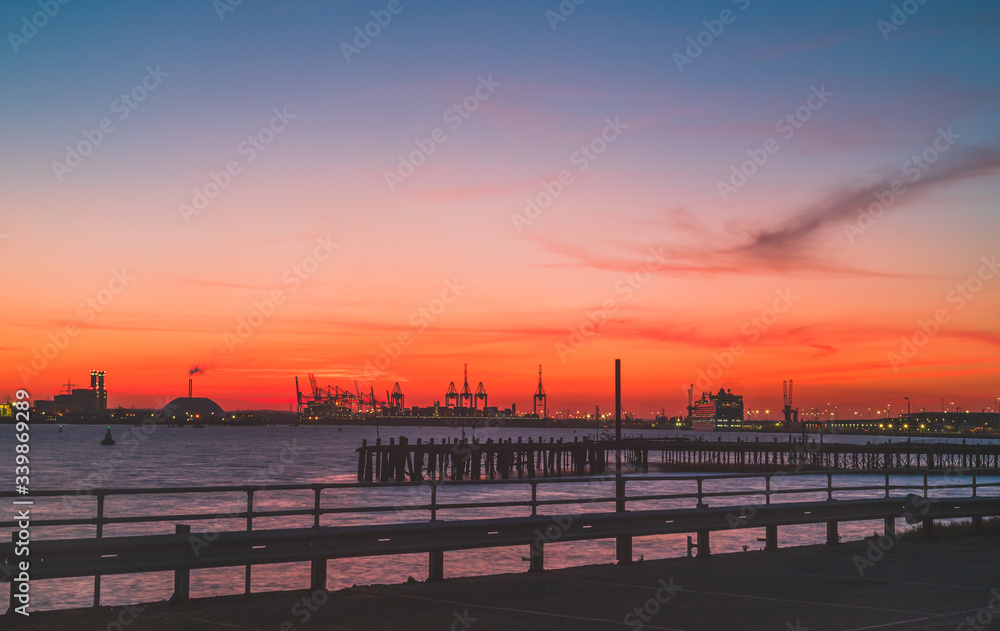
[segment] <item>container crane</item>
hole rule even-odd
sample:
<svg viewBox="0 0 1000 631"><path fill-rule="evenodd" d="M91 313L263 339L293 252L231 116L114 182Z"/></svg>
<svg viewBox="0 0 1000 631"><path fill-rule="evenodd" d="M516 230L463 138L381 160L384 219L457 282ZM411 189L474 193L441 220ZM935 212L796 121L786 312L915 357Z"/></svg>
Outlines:
<svg viewBox="0 0 1000 631"><path fill-rule="evenodd" d="M542 403L543 413L542 418L547 418L547 397L542 382L542 365L539 363L539 372L538 370L539 379L537 388L533 396L533 411L537 415L539 403Z"/></svg>
<svg viewBox="0 0 1000 631"><path fill-rule="evenodd" d="M458 408L473 408L473 395L468 384L467 369L467 364L464 364L464 383L459 397Z"/></svg>
<svg viewBox="0 0 1000 631"><path fill-rule="evenodd" d="M475 400L475 408L478 409L478 404L481 399L483 403L483 410L485 410L488 405L487 393L484 386L483 382L479 382L479 383L474 396Z"/></svg>

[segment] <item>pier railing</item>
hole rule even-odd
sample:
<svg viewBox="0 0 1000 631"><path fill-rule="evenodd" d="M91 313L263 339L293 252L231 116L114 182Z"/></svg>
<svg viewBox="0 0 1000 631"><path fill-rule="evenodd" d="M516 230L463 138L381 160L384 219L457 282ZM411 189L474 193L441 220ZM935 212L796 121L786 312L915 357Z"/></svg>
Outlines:
<svg viewBox="0 0 1000 631"><path fill-rule="evenodd" d="M309 560L313 562L312 586L325 586L326 559L429 551L431 578L443 576L443 551L531 543L531 570L542 569L542 544L535 535L553 524L572 524L560 530L559 541L617 538L619 562L631 561L631 536L696 532L698 556L708 554L708 532L730 528L765 527L767 549L777 547L777 526L826 522L829 542L835 544L838 522L884 518L887 534L895 529L895 519L914 516L904 507L904 497L929 498L920 517L928 533L933 519L1000 514L1000 475L994 470L961 471L962 480L950 475L881 473L811 472L763 474L611 476L464 481L298 484L34 491L31 497L39 503L31 519L33 579L95 575L94 604L100 604L100 575L175 570L175 598L187 598L190 569L246 565L246 593L250 591L251 565ZM239 493L239 510L124 515L108 510L120 496L198 496ZM428 494L427 501L330 506L324 501L351 491L384 493L391 488ZM513 487L524 488L526 499L503 498L468 501L441 501L440 491L456 487L476 487L493 491ZM44 498L68 500L93 499L93 515L45 518ZM175 534L105 535L105 526L175 523ZM259 508L261 494L310 492L312 501L273 509ZM444 520L450 511L520 509L530 515ZM259 529L261 519L311 517L312 527ZM94 526L93 538L56 539L44 536L58 527ZM192 532L190 523L240 519L245 529ZM11 581L15 544L0 544L0 579ZM587 485L583 492L570 497L545 497L545 491L565 489L567 485ZM820 484L798 487L776 484L777 479L815 478ZM597 512L564 511L570 506L613 504L613 509ZM592 494L594 484L610 486L612 493ZM324 525L324 516L337 516L344 525ZM807 501L784 501L795 495L813 496ZM739 483L742 488L715 488L721 483ZM7 520L0 525L16 529L17 520ZM376 518L397 512L396 519ZM2 492L0 498L14 497L14 493ZM642 503L641 511L627 508ZM649 511L650 502L661 507Z"/></svg>

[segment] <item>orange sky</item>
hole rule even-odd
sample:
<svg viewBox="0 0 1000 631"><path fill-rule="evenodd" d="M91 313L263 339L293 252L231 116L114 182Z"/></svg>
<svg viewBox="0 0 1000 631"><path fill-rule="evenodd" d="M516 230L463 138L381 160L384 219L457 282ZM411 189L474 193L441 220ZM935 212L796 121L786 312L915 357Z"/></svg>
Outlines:
<svg viewBox="0 0 1000 631"><path fill-rule="evenodd" d="M614 358L623 359L625 407L639 415L683 409L688 384L743 393L749 410L781 407L781 381L794 378L799 408L901 409L907 396L928 409L992 407L1000 391L1000 276L996 270L1000 111L995 39L979 9L926 5L905 32L885 40L875 28L879 7L755 7L748 10L693 63L677 69L673 55L709 16L700 3L652 4L627 12L589 5L554 32L532 6L416 9L347 61L336 46L366 15L345 7L244 5L221 23L199 3L182 3L173 11L152 7L122 8L121 27L80 6L19 52L2 79L11 89L0 122L6 141L0 174L0 261L7 298L0 321L0 395L26 386L35 398L50 398L68 380L84 385L92 368L107 370L110 406L152 406L185 393L188 368L200 366L196 390L227 408L286 408L294 399L294 377L384 392L399 381L410 404L431 405L469 364L472 389L482 380L494 405L529 409L541 362L551 410L612 409ZM106 117L113 126L69 173L52 167L96 135ZM122 119L113 103L158 81ZM180 35L199 45L177 48Z"/></svg>

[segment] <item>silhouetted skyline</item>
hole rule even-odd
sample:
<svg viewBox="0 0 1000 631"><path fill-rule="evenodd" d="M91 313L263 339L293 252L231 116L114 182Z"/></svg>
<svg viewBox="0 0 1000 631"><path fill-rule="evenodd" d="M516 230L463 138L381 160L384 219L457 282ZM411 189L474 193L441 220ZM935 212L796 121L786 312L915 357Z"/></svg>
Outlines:
<svg viewBox="0 0 1000 631"><path fill-rule="evenodd" d="M551 410L612 406L612 358L622 357L624 402L633 410L683 409L690 383L700 391L724 387L777 409L782 381L793 377L803 406L827 401L856 409L909 399L992 409L997 395L1000 289L996 176L1000 169L997 4L846 1L823 5L778 1L589 3L273 3L59 4L54 14L21 0L0 6L7 46L0 65L3 205L0 245L7 297L0 323L1 394L26 386L42 397L97 366L109 374L110 405L148 406L184 393L189 370L198 390L227 408L286 408L295 398L293 377L314 373L325 383L361 384L382 393L398 381L413 401L439 400L467 362L473 384L483 380L496 404L530 406L541 362Z"/></svg>

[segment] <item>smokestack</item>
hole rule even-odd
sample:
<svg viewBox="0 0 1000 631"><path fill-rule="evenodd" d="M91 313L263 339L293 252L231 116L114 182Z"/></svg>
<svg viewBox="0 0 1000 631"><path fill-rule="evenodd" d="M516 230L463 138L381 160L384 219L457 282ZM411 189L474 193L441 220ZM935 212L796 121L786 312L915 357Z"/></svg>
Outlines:
<svg viewBox="0 0 1000 631"><path fill-rule="evenodd" d="M189 398L193 397L193 379L189 378L189 382L188 387L189 385L188 392L188 396Z"/></svg>

